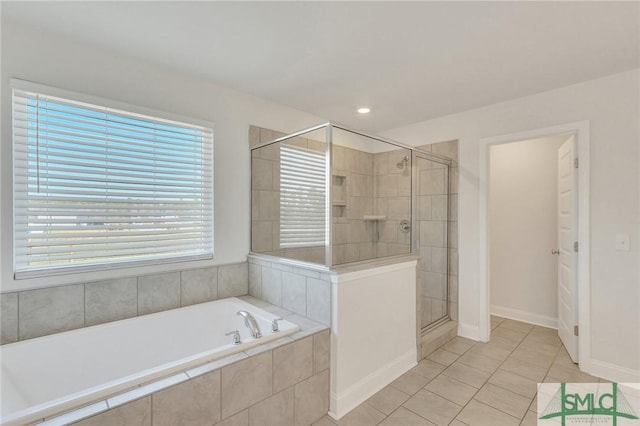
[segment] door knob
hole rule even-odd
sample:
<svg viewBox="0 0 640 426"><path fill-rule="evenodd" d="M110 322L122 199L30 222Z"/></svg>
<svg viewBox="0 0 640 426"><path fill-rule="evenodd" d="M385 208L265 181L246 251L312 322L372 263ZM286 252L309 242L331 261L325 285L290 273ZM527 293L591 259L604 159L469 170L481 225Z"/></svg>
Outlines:
<svg viewBox="0 0 640 426"><path fill-rule="evenodd" d="M552 255L559 255L560 253L559 249L552 249L551 252Z"/></svg>

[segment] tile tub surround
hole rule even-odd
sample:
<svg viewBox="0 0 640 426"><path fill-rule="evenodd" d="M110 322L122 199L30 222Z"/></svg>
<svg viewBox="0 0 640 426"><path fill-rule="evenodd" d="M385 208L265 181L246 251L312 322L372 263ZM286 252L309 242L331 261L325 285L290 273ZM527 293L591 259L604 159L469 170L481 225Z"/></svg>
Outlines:
<svg viewBox="0 0 640 426"><path fill-rule="evenodd" d="M248 267L246 262L166 273L75 284L0 294L1 319L0 340L4 344L75 329L133 317L190 305L229 297L246 295L248 291Z"/></svg>
<svg viewBox="0 0 640 426"><path fill-rule="evenodd" d="M327 327L248 296L240 298L264 310L282 315L289 321L297 320L300 330L293 334L247 350L129 390L56 417L47 418L41 425L60 425L67 424L84 425L214 425L310 425L327 413L329 401L329 331Z"/></svg>
<svg viewBox="0 0 640 426"><path fill-rule="evenodd" d="M249 279L249 295L281 307L284 309L328 326L331 320L331 284L329 270L323 266L305 265L301 263L289 262L285 259L258 255L248 255Z"/></svg>

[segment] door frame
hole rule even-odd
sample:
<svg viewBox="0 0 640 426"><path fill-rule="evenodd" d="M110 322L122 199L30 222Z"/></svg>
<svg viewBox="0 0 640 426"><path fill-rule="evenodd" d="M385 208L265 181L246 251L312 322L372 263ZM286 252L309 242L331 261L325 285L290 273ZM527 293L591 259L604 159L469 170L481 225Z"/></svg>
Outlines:
<svg viewBox="0 0 640 426"><path fill-rule="evenodd" d="M481 138L479 142L479 289L479 337L481 341L489 342L491 329L490 324L489 249L489 194L490 150L491 146L547 137L565 133L573 133L576 137L579 162L578 173L578 239L579 243L577 276L579 340L578 345L579 360L581 369L587 371L591 370L590 319L590 166L589 120L581 121L503 135Z"/></svg>

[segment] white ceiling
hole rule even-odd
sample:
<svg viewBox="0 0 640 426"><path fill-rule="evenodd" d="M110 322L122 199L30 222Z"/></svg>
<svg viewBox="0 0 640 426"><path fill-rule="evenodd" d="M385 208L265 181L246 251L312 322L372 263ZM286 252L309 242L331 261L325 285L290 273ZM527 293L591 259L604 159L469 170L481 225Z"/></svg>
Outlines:
<svg viewBox="0 0 640 426"><path fill-rule="evenodd" d="M2 18L44 28L90 44L282 103L333 120L370 131L379 131L519 97L639 67L639 33L640 11L638 2L301 2L86 2L12 2L2 1ZM354 110L361 105L371 106L372 112L368 117L358 116Z"/></svg>

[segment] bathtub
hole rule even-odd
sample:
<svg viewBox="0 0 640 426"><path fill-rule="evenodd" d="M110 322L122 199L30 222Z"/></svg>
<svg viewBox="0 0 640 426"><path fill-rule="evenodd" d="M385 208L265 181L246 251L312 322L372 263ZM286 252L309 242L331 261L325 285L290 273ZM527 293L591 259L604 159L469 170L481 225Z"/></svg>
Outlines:
<svg viewBox="0 0 640 426"><path fill-rule="evenodd" d="M279 321L280 332L271 333L271 321L277 316L236 298L229 298L56 334L0 346L1 368L1 424L6 426L26 424L62 413L188 369L217 360L298 331L298 326L287 321ZM242 318L235 313L240 310L246 310L256 318L263 334L263 338L253 339ZM242 344L232 345L232 337L224 334L235 329L240 331Z"/></svg>

